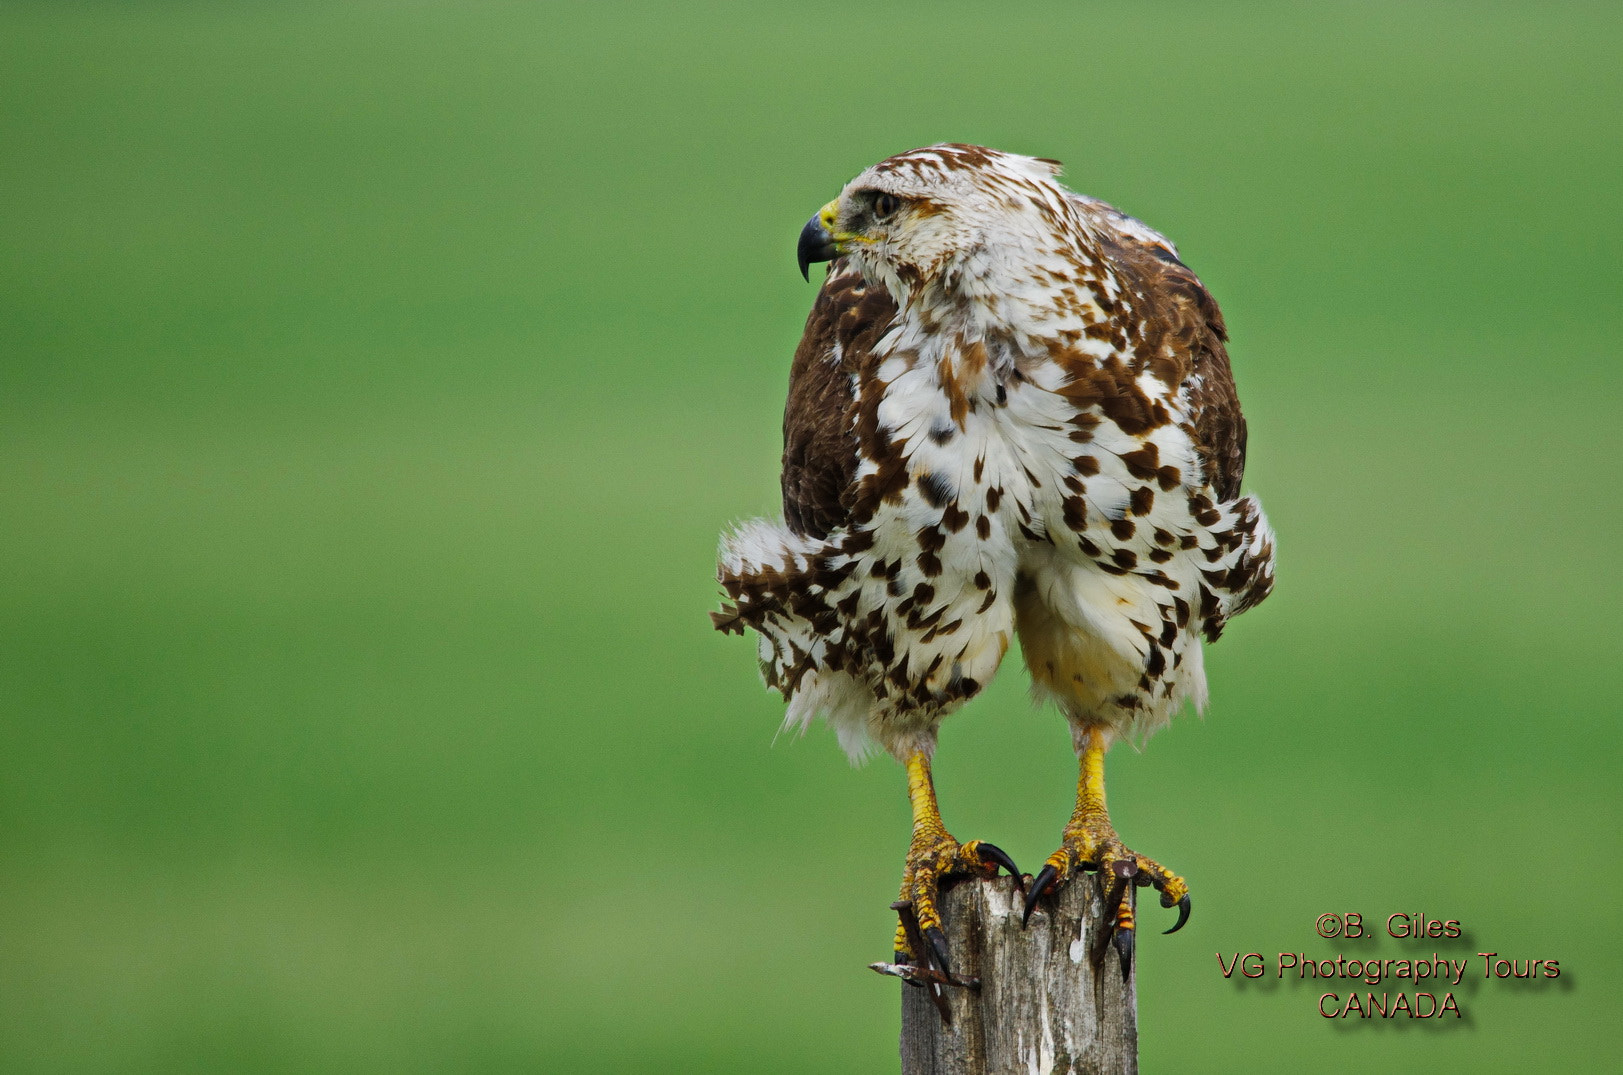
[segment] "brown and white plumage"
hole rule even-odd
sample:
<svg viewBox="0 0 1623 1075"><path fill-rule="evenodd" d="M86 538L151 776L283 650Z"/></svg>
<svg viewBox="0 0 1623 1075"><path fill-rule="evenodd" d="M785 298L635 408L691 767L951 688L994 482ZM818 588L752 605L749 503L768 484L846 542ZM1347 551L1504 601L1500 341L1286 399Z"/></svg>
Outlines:
<svg viewBox="0 0 1623 1075"><path fill-rule="evenodd" d="M1017 630L1039 694L1056 700L1073 723L1145 733L1164 723L1184 700L1206 697L1199 638L1215 639L1229 617L1261 600L1271 586L1272 540L1255 500L1238 496L1246 439L1216 304L1168 241L1130 217L1060 187L1052 163L968 146L936 146L890 158L851 181L838 204L855 214L880 191L902 199L889 240L854 248L830 268L795 355L784 422L784 523L752 521L724 541L721 581L732 601L717 622L760 631L764 675L790 699L792 724L826 713L853 754L873 740L899 756L932 740L936 722L987 683Z"/></svg>
<svg viewBox="0 0 1623 1075"><path fill-rule="evenodd" d="M877 745L908 765L916 821L902 895L933 939L935 884L943 874L1011 863L991 845L959 844L940 825L929 768L940 720L988 684L1017 634L1037 699L1054 701L1069 720L1082 765L1076 814L1028 897L1028 916L1045 890L1080 868L1145 874L1184 921L1190 904L1184 881L1120 844L1104 810L1102 753L1115 738L1150 734L1188 703L1206 702L1202 641L1215 641L1229 618L1263 600L1273 585L1273 536L1255 499L1239 495L1247 441L1216 303L1165 238L1129 216L1059 185L1057 163L966 145L937 145L891 157L860 174L806 226L801 261L834 259L793 360L784 424L783 521L751 520L723 539L720 581L730 601L713 618L721 630L756 630L764 679L788 699L787 726L826 716L853 759ZM1126 968L1133 929L1129 896L1119 895L1116 939Z"/></svg>

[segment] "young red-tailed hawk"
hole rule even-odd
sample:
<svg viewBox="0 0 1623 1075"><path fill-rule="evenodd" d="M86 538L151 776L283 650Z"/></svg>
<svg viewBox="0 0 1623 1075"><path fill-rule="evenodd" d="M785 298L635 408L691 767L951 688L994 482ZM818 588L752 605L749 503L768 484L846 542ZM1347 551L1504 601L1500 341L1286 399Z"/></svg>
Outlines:
<svg viewBox="0 0 1623 1075"><path fill-rule="evenodd" d="M1115 740L1155 732L1188 702L1206 702L1201 639L1215 641L1229 618L1260 602L1272 589L1273 536L1255 498L1239 496L1247 442L1217 305L1168 240L1133 218L1057 183L1057 162L953 143L905 152L863 171L803 229L800 264L833 260L793 360L784 426L783 521L752 520L724 539L719 578L731 602L713 617L721 630L757 630L764 679L788 699L787 727L824 715L853 759L879 746L906 765L915 820L901 888L934 952L912 952L899 930L898 954L950 970L935 900L942 876L1016 869L1003 852L979 840L961 844L942 827L929 768L941 720L989 683L1016 633L1039 700L1054 700L1070 723L1081 766L1076 807L1058 848L1028 887L1025 912L1081 869L1114 879L1115 941L1126 973L1134 934L1128 882L1154 885L1183 926L1191 906L1185 880L1122 844L1105 811L1102 755Z"/></svg>

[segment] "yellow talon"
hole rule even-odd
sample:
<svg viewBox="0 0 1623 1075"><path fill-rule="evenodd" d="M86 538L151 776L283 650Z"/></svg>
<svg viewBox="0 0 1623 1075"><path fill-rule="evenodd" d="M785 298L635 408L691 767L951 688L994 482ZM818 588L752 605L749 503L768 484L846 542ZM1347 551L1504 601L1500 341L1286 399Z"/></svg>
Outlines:
<svg viewBox="0 0 1623 1075"><path fill-rule="evenodd" d="M1162 906L1179 908L1178 922L1168 932L1176 932L1187 920L1190 907L1189 889L1185 880L1150 859L1127 848L1118 837L1109 818L1105 800L1104 777L1105 736L1102 729L1092 729L1079 761L1079 777L1076 807L1064 830L1061 846L1051 855L1027 892L1025 914L1027 921L1042 895L1071 878L1080 869L1095 870L1107 877L1120 878L1119 895L1113 887L1106 889L1106 897L1117 899L1112 914L1125 969L1132 947L1130 934L1135 928L1131 889L1136 885L1153 885L1161 894Z"/></svg>
<svg viewBox="0 0 1623 1075"><path fill-rule="evenodd" d="M904 870L900 899L911 904L920 932L933 951L929 953L912 952L903 927L899 924L893 950L915 964L926 964L932 955L942 971L949 974L945 936L936 902L944 878L961 875L995 876L1000 865L1018 879L1019 872L1007 855L993 845L977 840L961 844L945 829L939 811L928 757L920 750L910 755L906 762L913 816L913 833Z"/></svg>

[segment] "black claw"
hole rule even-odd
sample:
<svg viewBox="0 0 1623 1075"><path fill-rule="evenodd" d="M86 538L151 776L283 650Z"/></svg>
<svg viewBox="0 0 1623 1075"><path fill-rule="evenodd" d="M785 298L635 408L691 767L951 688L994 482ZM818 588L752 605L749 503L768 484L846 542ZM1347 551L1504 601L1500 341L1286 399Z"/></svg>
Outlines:
<svg viewBox="0 0 1623 1075"><path fill-rule="evenodd" d="M930 927L923 931L932 948L940 970L948 976L952 975L948 955L948 943L942 930L937 927Z"/></svg>
<svg viewBox="0 0 1623 1075"><path fill-rule="evenodd" d="M1178 920L1174 926L1163 933L1171 934L1176 932L1184 926L1188 920L1191 912L1191 898L1189 894L1185 894L1177 905L1179 912Z"/></svg>
<svg viewBox="0 0 1623 1075"><path fill-rule="evenodd" d="M1018 881L1021 875L1019 869L1010 857L997 846L983 842L977 846L977 853L983 862L1001 867Z"/></svg>
<svg viewBox="0 0 1623 1075"><path fill-rule="evenodd" d="M1052 864L1046 864L1035 878L1026 893L1022 929L1026 926L1032 913L1040 899L1053 884L1058 875L1057 869Z"/></svg>
<svg viewBox="0 0 1623 1075"><path fill-rule="evenodd" d="M1114 944L1119 954L1123 980L1126 981L1129 975L1134 945L1134 931L1129 928L1117 930L1114 937Z"/></svg>

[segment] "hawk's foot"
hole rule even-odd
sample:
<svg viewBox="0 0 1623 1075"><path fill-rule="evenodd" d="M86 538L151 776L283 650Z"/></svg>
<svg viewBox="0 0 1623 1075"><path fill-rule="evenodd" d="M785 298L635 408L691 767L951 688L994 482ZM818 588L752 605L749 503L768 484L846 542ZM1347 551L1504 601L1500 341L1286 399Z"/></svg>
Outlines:
<svg viewBox="0 0 1623 1075"><path fill-rule="evenodd" d="M900 896L916 919L918 932L930 949L929 953L916 951L908 936L905 919L898 923L894 945L896 961L924 966L933 958L939 970L950 977L952 973L946 939L937 905L941 882L952 876L996 877L1000 866L1019 882L1020 872L1010 857L995 845L977 840L962 844L941 828L932 832L916 833L907 856Z"/></svg>
<svg viewBox="0 0 1623 1075"><path fill-rule="evenodd" d="M1106 906L1113 915L1113 942L1120 956L1124 978L1129 970L1136 928L1129 885L1138 887L1155 886L1163 908L1178 907L1178 920L1166 933L1176 933L1187 921L1192 906L1186 880L1152 860L1128 848L1121 842L1106 818L1078 828L1067 828L1062 846L1049 857L1027 891L1024 917L1027 922L1040 899L1082 871L1097 871L1102 877Z"/></svg>
<svg viewBox="0 0 1623 1075"><path fill-rule="evenodd" d="M1027 890L1023 922L1028 921L1040 900L1080 871L1097 871L1101 877L1105 903L1113 917L1113 942L1119 954L1124 979L1129 972L1134 945L1135 929L1131 888L1153 886L1159 893L1162 907L1179 909L1177 921L1166 933L1175 933L1185 925L1192 910L1188 882L1158 863L1126 847L1115 832L1105 807L1103 784L1104 734L1096 729L1090 733L1082 753L1076 810L1065 830L1060 848L1050 856Z"/></svg>
<svg viewBox="0 0 1623 1075"><path fill-rule="evenodd" d="M897 962L928 968L931 958L945 977L952 978L948 947L937 905L942 880L959 875L994 877L1002 866L1020 885L1020 872L1008 855L993 845L977 840L961 844L946 830L940 818L928 756L919 750L906 759L914 823L898 904L900 919L893 944Z"/></svg>

